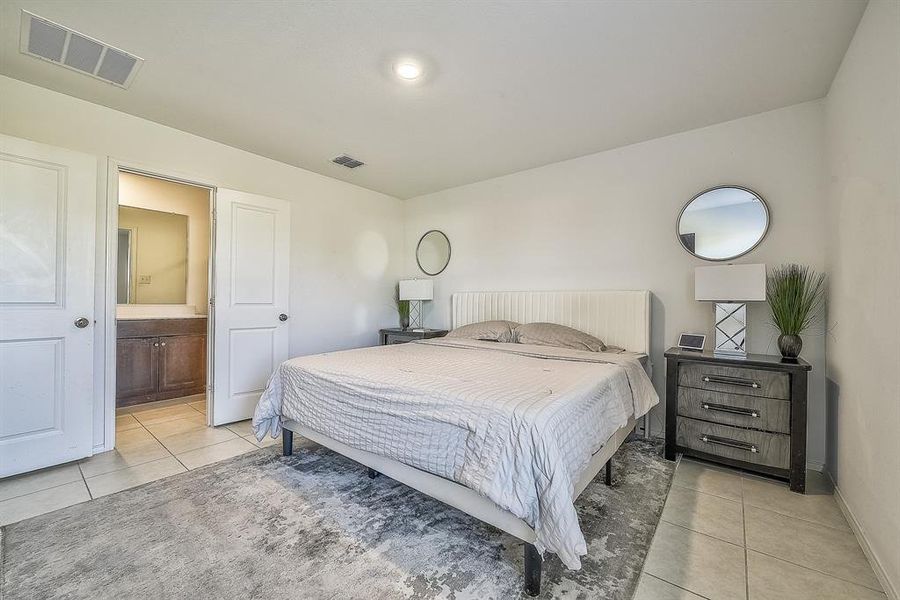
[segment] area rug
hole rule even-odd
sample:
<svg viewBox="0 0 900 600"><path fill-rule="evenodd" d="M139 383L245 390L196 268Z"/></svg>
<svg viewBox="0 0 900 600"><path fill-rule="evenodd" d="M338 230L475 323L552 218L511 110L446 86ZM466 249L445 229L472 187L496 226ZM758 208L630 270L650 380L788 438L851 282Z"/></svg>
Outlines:
<svg viewBox="0 0 900 600"><path fill-rule="evenodd" d="M523 599L523 544L513 537L384 476L369 480L364 467L311 442L298 440L293 457L283 457L273 447L7 526L2 530L0 596L6 600L63 598L316 599ZM580 571L567 571L554 555L545 560L541 598L631 599L671 483L674 465L661 456L661 444L632 438L615 454L613 487L606 487L600 474L579 499L576 506L589 549Z"/></svg>

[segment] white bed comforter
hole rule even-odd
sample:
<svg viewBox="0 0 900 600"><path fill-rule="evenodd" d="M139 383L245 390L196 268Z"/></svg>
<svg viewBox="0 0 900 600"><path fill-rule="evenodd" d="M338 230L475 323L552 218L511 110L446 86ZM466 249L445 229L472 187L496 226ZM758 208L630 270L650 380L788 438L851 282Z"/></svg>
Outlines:
<svg viewBox="0 0 900 600"><path fill-rule="evenodd" d="M253 425L257 438L280 435L282 420L292 420L350 446L390 458L470 487L529 524L535 530L537 550L556 552L567 567L577 570L587 549L574 506L574 487L593 455L631 417L642 417L659 399L636 353L597 353L540 346L453 339L438 339L399 345L366 348L300 357L282 363L271 377L255 411Z"/></svg>

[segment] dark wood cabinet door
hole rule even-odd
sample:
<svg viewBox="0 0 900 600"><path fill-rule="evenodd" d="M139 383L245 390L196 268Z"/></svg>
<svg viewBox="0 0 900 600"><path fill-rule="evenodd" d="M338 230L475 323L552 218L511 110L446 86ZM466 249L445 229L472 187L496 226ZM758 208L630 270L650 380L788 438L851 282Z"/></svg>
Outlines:
<svg viewBox="0 0 900 600"><path fill-rule="evenodd" d="M204 392L206 385L206 335L181 335L179 336L168 336L159 338L159 364L158 385L159 399L199 393Z"/></svg>
<svg viewBox="0 0 900 600"><path fill-rule="evenodd" d="M155 399L157 390L158 378L157 368L159 347L157 338L127 338L117 340L117 354L116 401L117 406L127 406Z"/></svg>

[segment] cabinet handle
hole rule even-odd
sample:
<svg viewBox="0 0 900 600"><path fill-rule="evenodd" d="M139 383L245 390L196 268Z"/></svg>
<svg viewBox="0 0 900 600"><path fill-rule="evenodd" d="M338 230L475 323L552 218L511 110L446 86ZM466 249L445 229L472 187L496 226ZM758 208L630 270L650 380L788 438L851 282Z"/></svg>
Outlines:
<svg viewBox="0 0 900 600"><path fill-rule="evenodd" d="M154 347L158 347L159 345L160 344L155 342L153 345Z"/></svg>
<svg viewBox="0 0 900 600"><path fill-rule="evenodd" d="M166 347L166 342L161 342L161 344L160 345L164 347L165 345Z"/></svg>
<svg viewBox="0 0 900 600"><path fill-rule="evenodd" d="M701 404L702 409L712 411L722 412L755 418L760 418L760 411L753 409L730 406L719 404L703 402Z"/></svg>
<svg viewBox="0 0 900 600"><path fill-rule="evenodd" d="M701 435L700 440L705 443L724 446L754 453L758 453L758 448L756 445L736 440L709 435Z"/></svg>
<svg viewBox="0 0 900 600"><path fill-rule="evenodd" d="M705 382L710 383L716 383L734 385L753 388L756 389L761 386L756 382L751 380L732 377L711 375L706 375L701 379Z"/></svg>

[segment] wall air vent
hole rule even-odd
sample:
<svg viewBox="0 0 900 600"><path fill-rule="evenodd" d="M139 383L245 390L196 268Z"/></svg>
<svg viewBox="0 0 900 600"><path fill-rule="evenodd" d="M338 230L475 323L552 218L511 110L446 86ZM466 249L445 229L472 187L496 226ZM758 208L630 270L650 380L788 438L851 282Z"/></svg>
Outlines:
<svg viewBox="0 0 900 600"><path fill-rule="evenodd" d="M344 154L339 156L332 159L332 162L346 167L352 169L359 167L364 165L365 163Z"/></svg>
<svg viewBox="0 0 900 600"><path fill-rule="evenodd" d="M43 18L22 10L20 51L25 54L48 61L123 88L129 88L138 70L144 61L140 58Z"/></svg>

